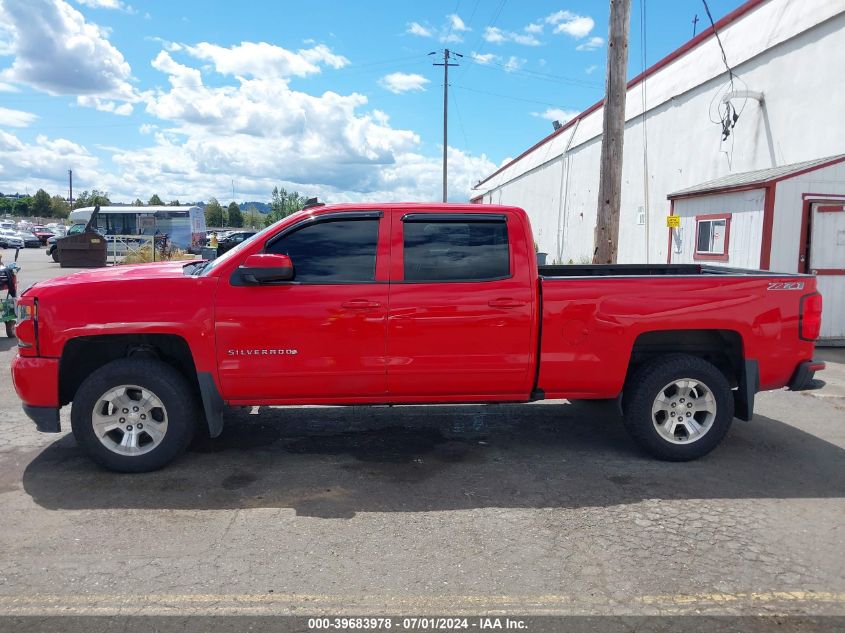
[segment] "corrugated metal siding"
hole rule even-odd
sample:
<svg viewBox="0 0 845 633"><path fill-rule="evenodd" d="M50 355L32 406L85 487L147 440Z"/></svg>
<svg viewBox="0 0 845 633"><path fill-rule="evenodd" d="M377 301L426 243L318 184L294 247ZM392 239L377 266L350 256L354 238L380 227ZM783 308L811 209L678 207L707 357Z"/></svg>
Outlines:
<svg viewBox="0 0 845 633"><path fill-rule="evenodd" d="M761 189L749 191L709 195L675 201L674 213L681 217L680 241L681 253L676 253L676 241L672 245L672 263L698 263L694 258L696 227L696 216L728 213L732 213L728 248L729 260L725 262L707 261L707 264L746 268L759 268L765 191Z"/></svg>

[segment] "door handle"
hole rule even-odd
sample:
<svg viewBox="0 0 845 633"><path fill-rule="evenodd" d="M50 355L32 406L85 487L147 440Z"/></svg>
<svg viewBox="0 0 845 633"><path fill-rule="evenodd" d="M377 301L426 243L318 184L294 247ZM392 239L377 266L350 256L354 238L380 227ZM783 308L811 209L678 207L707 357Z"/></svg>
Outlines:
<svg viewBox="0 0 845 633"><path fill-rule="evenodd" d="M352 301L343 302L341 305L342 308L350 310L370 310L380 308L381 304L378 302L366 300L350 300Z"/></svg>
<svg viewBox="0 0 845 633"><path fill-rule="evenodd" d="M510 298L500 298L488 301L488 306L496 308L514 308L523 307L525 304L525 302L517 300Z"/></svg>

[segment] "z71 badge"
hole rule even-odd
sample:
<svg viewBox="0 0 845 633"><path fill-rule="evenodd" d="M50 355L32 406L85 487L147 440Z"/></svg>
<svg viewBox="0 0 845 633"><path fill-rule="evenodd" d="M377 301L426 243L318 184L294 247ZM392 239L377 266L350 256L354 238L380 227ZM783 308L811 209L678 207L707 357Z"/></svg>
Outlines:
<svg viewBox="0 0 845 633"><path fill-rule="evenodd" d="M768 285L768 290L804 290L804 282L770 282Z"/></svg>

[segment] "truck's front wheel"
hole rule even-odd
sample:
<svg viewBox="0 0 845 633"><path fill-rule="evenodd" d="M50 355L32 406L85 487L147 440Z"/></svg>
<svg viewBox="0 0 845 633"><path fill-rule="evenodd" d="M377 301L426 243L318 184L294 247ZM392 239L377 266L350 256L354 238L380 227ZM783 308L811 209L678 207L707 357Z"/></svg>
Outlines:
<svg viewBox="0 0 845 633"><path fill-rule="evenodd" d="M171 366L157 360L127 358L108 363L91 374L82 384L74 397L71 415L73 433L77 441L93 460L109 469L121 472L146 472L162 468L185 450L191 440L196 423L196 406L192 391L184 376Z"/></svg>
<svg viewBox="0 0 845 633"><path fill-rule="evenodd" d="M627 384L623 397L625 425L632 438L644 449L657 458L670 461L688 461L704 456L714 449L726 434L733 420L734 406L730 385L720 370L710 363L698 357L678 354L661 357L646 364L634 374Z"/></svg>

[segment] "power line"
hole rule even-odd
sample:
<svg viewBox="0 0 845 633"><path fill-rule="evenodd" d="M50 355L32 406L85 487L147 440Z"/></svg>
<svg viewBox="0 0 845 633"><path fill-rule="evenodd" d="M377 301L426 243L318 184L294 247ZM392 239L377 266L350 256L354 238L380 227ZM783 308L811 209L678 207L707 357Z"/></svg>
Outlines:
<svg viewBox="0 0 845 633"><path fill-rule="evenodd" d="M720 49L723 62L728 72L730 79L733 80L733 71L727 60L726 53L719 34L717 30L709 7L706 0L702 0L704 7Z"/></svg>
<svg viewBox="0 0 845 633"><path fill-rule="evenodd" d="M493 61L487 62L481 62L471 57L470 60L473 64L480 66L503 71L507 73L547 81L554 83L572 85L591 88L601 88L600 84L583 80L526 69L515 69Z"/></svg>
<svg viewBox="0 0 845 633"><path fill-rule="evenodd" d="M476 48L479 52L484 48L483 44L479 47L482 41L483 35L488 28L494 27L500 16L508 0L501 0L501 1L497 9L495 9L490 19L484 29L479 30L479 34L470 50L471 54ZM469 71L470 66L466 66L466 71L465 69L461 75L462 80Z"/></svg>
<svg viewBox="0 0 845 633"><path fill-rule="evenodd" d="M469 144L467 135L464 127L462 121L462 117L459 110L457 97L452 92L452 100L457 116L459 125L465 144L465 148L469 148Z"/></svg>
<svg viewBox="0 0 845 633"><path fill-rule="evenodd" d="M453 85L453 87L458 89L502 98L517 101L541 105L544 105L556 108L564 108L561 104L528 99L497 93L487 91L468 87L467 86Z"/></svg>
<svg viewBox="0 0 845 633"><path fill-rule="evenodd" d="M450 17L449 22L449 28L445 40L446 42L450 41L449 37L450 38L453 30L454 24L454 18ZM457 0L453 14L454 16L458 16L458 11L460 4L460 0Z"/></svg>

